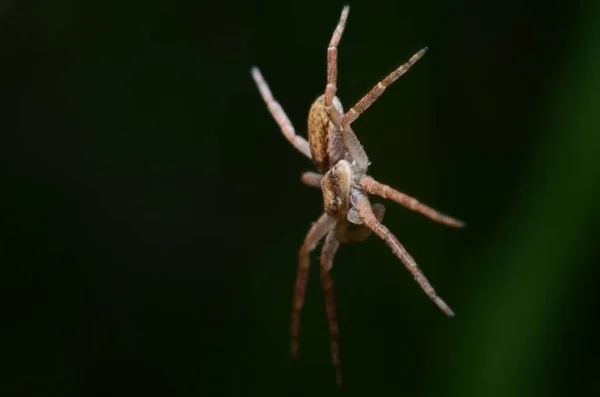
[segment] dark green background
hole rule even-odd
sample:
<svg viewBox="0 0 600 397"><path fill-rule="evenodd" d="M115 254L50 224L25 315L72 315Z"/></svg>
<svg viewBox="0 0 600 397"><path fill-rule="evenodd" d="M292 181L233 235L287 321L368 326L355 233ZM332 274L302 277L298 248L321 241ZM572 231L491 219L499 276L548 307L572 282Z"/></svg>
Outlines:
<svg viewBox="0 0 600 397"><path fill-rule="evenodd" d="M102 2L4 0L0 6L0 60L2 157L5 167L2 221L8 232L1 251L3 388L6 396L235 396L336 395L324 306L315 254L304 313L299 361L290 359L288 329L298 249L309 226L322 212L320 191L302 186L298 176L313 166L285 141L264 105L248 72L256 63L299 132L304 135L308 106L324 90L326 47L344 3L319 1L285 2L106 1ZM348 108L377 81L426 44L431 51L353 125L372 160L371 175L469 223L464 231L445 228L389 202L385 222L414 256L430 280L458 315L449 320L428 300L384 243L373 238L362 244L341 247L333 271L340 318L342 367L348 395L441 396L565 396L598 394L598 242L600 180L600 2L504 2L383 1L352 1L348 25L340 47L339 96Z"/></svg>

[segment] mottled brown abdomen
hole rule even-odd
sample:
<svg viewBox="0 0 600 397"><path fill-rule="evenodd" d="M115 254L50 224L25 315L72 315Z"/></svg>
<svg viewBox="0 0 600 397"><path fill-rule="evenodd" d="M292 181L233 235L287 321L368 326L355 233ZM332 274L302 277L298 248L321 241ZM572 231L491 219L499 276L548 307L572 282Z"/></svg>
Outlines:
<svg viewBox="0 0 600 397"><path fill-rule="evenodd" d="M319 171L324 172L328 170L331 166L328 153L329 140L328 133L330 120L325 109L324 100L324 96L322 95L314 101L309 111L308 120L308 139L313 162Z"/></svg>

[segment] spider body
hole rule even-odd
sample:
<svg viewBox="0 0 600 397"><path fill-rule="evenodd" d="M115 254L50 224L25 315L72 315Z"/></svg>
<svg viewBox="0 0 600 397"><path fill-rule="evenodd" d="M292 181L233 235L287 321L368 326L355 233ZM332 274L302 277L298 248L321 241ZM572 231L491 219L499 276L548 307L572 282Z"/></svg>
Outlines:
<svg viewBox="0 0 600 397"><path fill-rule="evenodd" d="M382 222L386 209L380 204L370 204L369 195L376 195L395 202L447 226L462 227L465 223L442 214L407 195L379 182L367 175L369 161L365 151L350 126L385 90L425 54L426 48L418 52L378 83L345 114L337 95L337 47L341 39L350 7L345 6L330 42L327 52L327 81L325 93L317 98L310 107L308 118L308 141L297 135L285 113L273 96L257 67L252 68L252 75L269 110L288 141L313 162L319 173L305 172L300 179L308 186L322 188L324 212L310 228L299 251L297 273L291 319L291 348L293 356L297 357L300 326L300 313L304 303L304 296L309 273L310 254L324 238L320 259L320 275L325 297L330 333L331 354L336 373L337 384L341 387L342 381L339 356L338 327L332 281L329 272L333 265L333 259L341 243L362 242L374 233L386 243L433 302L448 316L454 315L451 309L437 294L406 249Z"/></svg>
<svg viewBox="0 0 600 397"><path fill-rule="evenodd" d="M361 173L352 163L352 159L345 146L339 130L330 119L326 109L325 100L325 95L321 95L313 103L310 108L308 118L308 139L313 163L318 170L325 173L321 178L320 186L323 194L324 211L331 217L339 221L347 220L353 223L361 224L362 222L356 213L356 209L350 205L351 189L357 189ZM343 114L343 109L339 98L333 97L333 105L336 111ZM355 211L347 218L348 213L351 208Z"/></svg>

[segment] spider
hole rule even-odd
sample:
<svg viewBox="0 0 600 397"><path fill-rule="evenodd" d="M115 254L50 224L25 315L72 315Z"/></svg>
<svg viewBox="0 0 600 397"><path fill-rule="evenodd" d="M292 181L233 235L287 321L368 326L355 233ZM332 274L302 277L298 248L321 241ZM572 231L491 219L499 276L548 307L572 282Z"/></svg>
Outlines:
<svg viewBox="0 0 600 397"><path fill-rule="evenodd" d="M342 36L349 12L349 6L345 6L327 49L327 82L325 93L317 98L310 108L308 118L308 141L297 134L283 109L273 96L259 69L255 66L251 70L251 74L267 107L287 140L299 151L311 160L319 172L304 172L300 180L308 186L322 188L324 212L309 230L300 249L291 320L291 353L297 359L300 324L300 313L304 303L304 296L309 274L310 254L321 240L325 238L320 257L320 276L325 299L330 335L330 349L338 386L342 387L338 336L339 330L332 282L329 272L333 265L333 259L341 243L363 242L373 233L386 242L396 256L404 265L431 300L448 316L454 316L453 311L437 294L412 257L389 229L381 223L386 209L382 204L371 204L369 194L388 199L447 226L459 228L464 226L463 222L445 215L421 203L416 199L377 181L366 174L370 163L366 153L351 127L352 123L379 98L385 89L410 69L426 52L427 48L422 49L377 84L345 114L337 94L337 48Z"/></svg>

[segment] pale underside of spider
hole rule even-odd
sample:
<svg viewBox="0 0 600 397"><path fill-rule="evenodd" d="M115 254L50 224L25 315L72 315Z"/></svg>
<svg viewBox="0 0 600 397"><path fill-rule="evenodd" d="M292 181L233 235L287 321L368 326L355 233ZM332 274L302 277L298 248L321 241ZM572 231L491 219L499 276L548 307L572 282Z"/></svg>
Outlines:
<svg viewBox="0 0 600 397"><path fill-rule="evenodd" d="M273 117L290 143L313 162L319 173L305 172L300 179L308 186L321 188L323 194L324 212L309 230L300 249L291 320L291 349L293 356L297 357L300 326L300 313L304 303L305 290L309 274L310 254L321 240L325 238L320 257L320 276L325 298L330 334L331 354L338 386L342 386L339 352L338 325L332 281L329 272L333 265L333 259L341 243L362 242L373 233L386 242L424 291L445 314L453 316L453 311L437 294L412 257L394 235L382 224L385 208L380 204L371 204L368 195L376 195L395 202L445 225L459 228L464 226L463 222L440 213L411 197L375 180L366 173L370 163L364 149L351 128L351 124L394 82L425 54L426 48L419 51L377 84L345 114L337 95L337 49L348 17L349 7L345 5L327 51L327 82L325 93L316 99L309 110L308 123L308 141L295 133L293 126L280 105L274 98L258 68L253 67L251 73L261 95Z"/></svg>

